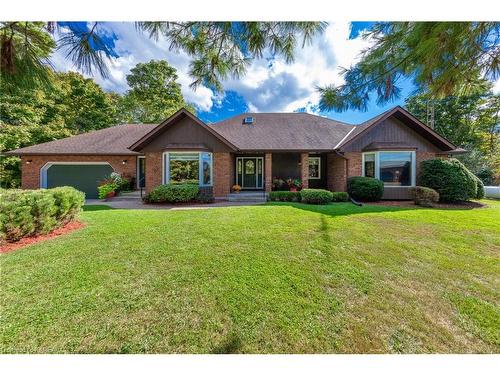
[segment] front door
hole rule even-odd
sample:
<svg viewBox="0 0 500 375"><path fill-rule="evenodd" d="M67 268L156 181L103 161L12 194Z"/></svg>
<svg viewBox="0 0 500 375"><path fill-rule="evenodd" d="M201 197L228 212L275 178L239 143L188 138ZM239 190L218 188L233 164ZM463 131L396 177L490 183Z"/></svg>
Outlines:
<svg viewBox="0 0 500 375"><path fill-rule="evenodd" d="M242 187L242 189L262 189L263 185L263 157L237 157L236 160L237 168L236 166L237 171L236 175L237 179L236 183Z"/></svg>

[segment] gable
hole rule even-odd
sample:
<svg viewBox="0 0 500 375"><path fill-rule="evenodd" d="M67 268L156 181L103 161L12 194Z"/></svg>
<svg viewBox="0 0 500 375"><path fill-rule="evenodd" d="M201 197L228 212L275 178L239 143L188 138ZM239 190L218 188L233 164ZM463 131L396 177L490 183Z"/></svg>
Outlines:
<svg viewBox="0 0 500 375"><path fill-rule="evenodd" d="M400 148L405 149L413 149L426 152L437 152L446 151L453 148L442 144L435 136L436 133L429 128L418 127L411 121L402 116L391 115L377 123L372 124L359 134L341 147L342 151L353 152L360 152L365 151L371 147L380 147L385 144L389 145L394 149Z"/></svg>
<svg viewBox="0 0 500 375"><path fill-rule="evenodd" d="M175 121L158 133L145 145L141 149L142 152L148 152L163 151L169 149L194 149L207 150L215 152L228 152L231 150L228 145L224 143L209 131L190 117L185 116Z"/></svg>

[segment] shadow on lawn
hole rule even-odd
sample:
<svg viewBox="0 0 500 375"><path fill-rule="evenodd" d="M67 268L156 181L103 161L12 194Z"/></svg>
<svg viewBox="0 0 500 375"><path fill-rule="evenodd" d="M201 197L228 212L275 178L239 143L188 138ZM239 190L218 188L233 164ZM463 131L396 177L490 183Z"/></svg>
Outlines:
<svg viewBox="0 0 500 375"><path fill-rule="evenodd" d="M92 211L111 210L115 208L105 205L84 205L83 207L83 211L85 212Z"/></svg>
<svg viewBox="0 0 500 375"><path fill-rule="evenodd" d="M233 333L228 336L222 343L213 349L212 349L211 353L214 354L231 354L238 353L242 346L242 344L241 340L237 335Z"/></svg>
<svg viewBox="0 0 500 375"><path fill-rule="evenodd" d="M333 217L370 213L391 212L396 212L423 209L418 207L409 207L387 206L374 205L364 204L360 207L350 203L336 203L325 205L316 205L299 203L285 202L272 202L267 205L280 206L286 206L294 208L330 216Z"/></svg>

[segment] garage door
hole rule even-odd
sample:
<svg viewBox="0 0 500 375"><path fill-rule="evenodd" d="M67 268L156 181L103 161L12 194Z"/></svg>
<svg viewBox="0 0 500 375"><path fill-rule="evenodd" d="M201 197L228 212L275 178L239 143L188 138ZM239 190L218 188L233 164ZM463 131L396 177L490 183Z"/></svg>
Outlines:
<svg viewBox="0 0 500 375"><path fill-rule="evenodd" d="M56 165L58 164L49 166L46 172L47 189L48 188L63 186L72 186L86 194L86 198L98 198L97 185L105 177L110 175L113 171L112 167L107 164L100 164Z"/></svg>

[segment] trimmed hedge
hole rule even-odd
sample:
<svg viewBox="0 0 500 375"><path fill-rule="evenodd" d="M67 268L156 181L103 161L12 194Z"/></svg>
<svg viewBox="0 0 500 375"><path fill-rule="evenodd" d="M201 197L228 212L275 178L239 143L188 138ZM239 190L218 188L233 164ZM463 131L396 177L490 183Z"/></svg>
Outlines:
<svg viewBox="0 0 500 375"><path fill-rule="evenodd" d="M301 193L299 192L285 191L271 191L268 196L268 200L271 201L293 202L300 202L301 200Z"/></svg>
<svg viewBox="0 0 500 375"><path fill-rule="evenodd" d="M333 193L327 190L319 189L304 189L300 191L301 200L303 203L316 204L326 204L332 201L333 197Z"/></svg>
<svg viewBox="0 0 500 375"><path fill-rule="evenodd" d="M377 201L381 199L383 194L384 188L383 182L375 178L367 177L355 176L357 177L350 177L347 182L347 188L349 195L353 198L357 200L364 201Z"/></svg>
<svg viewBox="0 0 500 375"><path fill-rule="evenodd" d="M439 193L432 189L427 187L417 186L411 189L411 193L412 193L415 204L425 207L433 207L433 205L439 201Z"/></svg>
<svg viewBox="0 0 500 375"><path fill-rule="evenodd" d="M149 203L174 203L187 202L195 200L199 192L199 186L192 184L166 184L155 187L145 198L145 201Z"/></svg>
<svg viewBox="0 0 500 375"><path fill-rule="evenodd" d="M346 192L332 192L332 201L335 202L345 202L349 201L349 194Z"/></svg>
<svg viewBox="0 0 500 375"><path fill-rule="evenodd" d="M80 210L84 202L84 193L70 187L64 187L60 188L39 190L0 190L0 242L4 241L13 242L30 235L41 234L47 233L73 219Z"/></svg>
<svg viewBox="0 0 500 375"><path fill-rule="evenodd" d="M444 202L449 202L466 201L477 197L477 179L458 159L437 159L422 161L420 166L419 185L431 188L439 192L440 200Z"/></svg>
<svg viewBox="0 0 500 375"><path fill-rule="evenodd" d="M478 199L483 199L485 195L485 191L483 181L479 178L476 176L475 175L476 187L476 194L475 198Z"/></svg>

